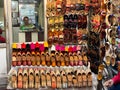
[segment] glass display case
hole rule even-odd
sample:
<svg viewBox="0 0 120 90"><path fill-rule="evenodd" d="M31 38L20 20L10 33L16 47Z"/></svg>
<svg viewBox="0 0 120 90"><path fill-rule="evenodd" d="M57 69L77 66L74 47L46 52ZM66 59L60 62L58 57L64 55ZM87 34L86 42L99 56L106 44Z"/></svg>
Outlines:
<svg viewBox="0 0 120 90"><path fill-rule="evenodd" d="M44 0L13 0L11 1L12 5L12 23L13 29L12 27L13 31L13 42L19 43L17 42L30 42L43 41L44 39L44 8L43 10L44 6ZM27 17L27 21L26 19Z"/></svg>

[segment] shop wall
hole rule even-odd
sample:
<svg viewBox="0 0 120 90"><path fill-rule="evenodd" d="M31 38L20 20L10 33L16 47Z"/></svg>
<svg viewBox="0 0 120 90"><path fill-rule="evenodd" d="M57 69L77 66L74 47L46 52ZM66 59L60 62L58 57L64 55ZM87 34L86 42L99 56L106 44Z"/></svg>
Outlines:
<svg viewBox="0 0 120 90"><path fill-rule="evenodd" d="M0 48L0 77L3 77L1 76L7 74L7 68L6 55L6 48Z"/></svg>

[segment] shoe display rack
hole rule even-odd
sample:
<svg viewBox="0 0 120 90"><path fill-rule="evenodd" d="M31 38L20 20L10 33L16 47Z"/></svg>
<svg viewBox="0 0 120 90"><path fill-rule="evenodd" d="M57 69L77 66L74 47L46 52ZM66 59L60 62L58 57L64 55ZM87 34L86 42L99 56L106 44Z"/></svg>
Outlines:
<svg viewBox="0 0 120 90"><path fill-rule="evenodd" d="M38 42L34 43L17 43L19 44L13 43L12 48L13 48L12 57L12 68L9 73L9 83L8 87L14 89L24 89L43 88L41 89L50 88L56 89L69 88L82 88L91 87L92 89L93 83L93 75L90 69L90 63L86 54L85 47L86 46L82 47L80 45L74 46L58 46L60 45L53 46L53 44L51 48L49 53L48 47L48 43L47 42L41 43ZM80 50L82 50L81 52L80 54Z"/></svg>
<svg viewBox="0 0 120 90"><path fill-rule="evenodd" d="M101 18L99 14L98 13L101 9L100 2L97 0L89 0L91 1L85 0L47 0L46 9L47 24L48 40L47 42L41 42L17 43L13 43L12 48L12 58L11 63L12 61L12 67L9 73L9 83L8 88L13 89L41 89L41 90L50 88L51 89L79 89L83 90L83 88L92 88L91 90L95 90L92 87L98 83L93 79L96 77L92 72L92 71L97 72L99 64L94 62L101 60L100 59L100 54L99 56L100 50L100 31L99 31L101 23ZM95 65L96 67L93 66Z"/></svg>
<svg viewBox="0 0 120 90"><path fill-rule="evenodd" d="M98 30L100 30L99 35L100 33L99 37L100 41L100 57L101 63L98 68L98 79L99 81L103 80L104 76L103 72L105 67L105 65L103 63L104 60L107 66L112 68L115 71L117 71L119 66L119 62L118 64L119 58L119 35L118 33L119 25L118 21L119 23L119 9L118 5L120 5L120 2L116 0L112 1L106 1L100 4L102 5L101 8L102 11L101 16L101 21L100 19L101 24L101 28ZM113 77L113 76L114 75L110 74L105 76L107 76L107 79L109 79Z"/></svg>

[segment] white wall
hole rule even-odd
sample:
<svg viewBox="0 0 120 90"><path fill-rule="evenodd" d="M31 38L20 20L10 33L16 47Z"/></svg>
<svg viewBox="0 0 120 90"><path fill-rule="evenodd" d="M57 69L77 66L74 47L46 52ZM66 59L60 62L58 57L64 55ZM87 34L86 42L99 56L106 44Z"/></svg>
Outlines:
<svg viewBox="0 0 120 90"><path fill-rule="evenodd" d="M0 78L1 76L1 75L6 74L7 74L7 68L6 55L6 48L0 48Z"/></svg>

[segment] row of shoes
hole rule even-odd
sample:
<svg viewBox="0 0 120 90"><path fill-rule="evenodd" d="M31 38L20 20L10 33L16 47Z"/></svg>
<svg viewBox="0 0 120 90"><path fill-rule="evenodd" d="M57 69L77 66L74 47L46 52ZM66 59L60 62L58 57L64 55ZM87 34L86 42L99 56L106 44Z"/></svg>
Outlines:
<svg viewBox="0 0 120 90"><path fill-rule="evenodd" d="M87 68L85 69L81 68L73 69L74 68L66 69L56 69L56 70L48 68L18 68L18 71L17 69L13 69L10 74L9 81L9 86L14 89L19 88L19 89L26 88L24 89L31 88L55 88L53 89L58 88L58 89L62 88L72 88L72 87L76 88L87 87L91 87L92 85L92 74L91 70Z"/></svg>
<svg viewBox="0 0 120 90"><path fill-rule="evenodd" d="M84 50L84 54L81 54L78 50L78 53L74 52L73 53L71 52L68 53L68 52L63 53L52 51L50 55L48 52L41 52L41 53L38 51L25 51L19 50L21 51L13 51L12 54L12 66L21 66L21 65L25 66L29 65L27 66L46 66L50 67L51 65L52 67L59 66L57 67L64 66L77 66L88 65L88 58Z"/></svg>

